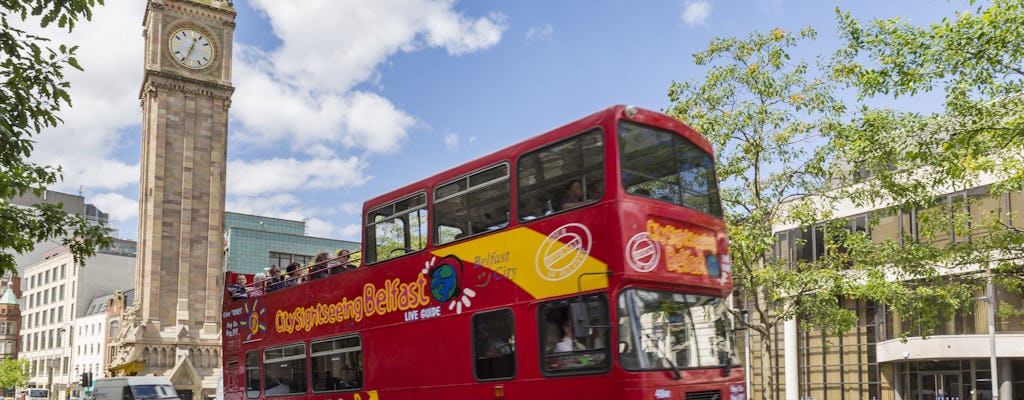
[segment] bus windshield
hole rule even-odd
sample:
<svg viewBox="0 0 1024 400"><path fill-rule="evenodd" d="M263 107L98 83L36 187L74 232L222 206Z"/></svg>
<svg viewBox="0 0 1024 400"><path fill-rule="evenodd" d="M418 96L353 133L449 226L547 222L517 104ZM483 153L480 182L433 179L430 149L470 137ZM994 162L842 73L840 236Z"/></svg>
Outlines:
<svg viewBox="0 0 1024 400"><path fill-rule="evenodd" d="M657 290L637 289L627 289L619 295L619 332L620 360L623 367L629 370L656 370L672 368L703 368L727 365L734 366L739 364L735 353L730 318L727 310L728 304L726 298Z"/></svg>
<svg viewBox="0 0 1024 400"><path fill-rule="evenodd" d="M722 210L712 158L709 154L677 134L669 131L625 121L619 121L619 140L622 174L622 184L627 193L672 203L721 218Z"/></svg>

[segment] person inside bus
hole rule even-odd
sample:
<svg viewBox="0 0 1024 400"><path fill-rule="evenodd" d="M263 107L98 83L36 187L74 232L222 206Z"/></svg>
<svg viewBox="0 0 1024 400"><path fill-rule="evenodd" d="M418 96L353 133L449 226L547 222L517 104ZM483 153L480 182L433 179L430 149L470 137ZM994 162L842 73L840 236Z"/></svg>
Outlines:
<svg viewBox="0 0 1024 400"><path fill-rule="evenodd" d="M330 271L331 275L355 269L357 267L351 263L350 258L350 254L349 250L345 249L339 249L336 254L336 260L331 264Z"/></svg>
<svg viewBox="0 0 1024 400"><path fill-rule="evenodd" d="M603 196L604 192L604 185L603 180L598 180L591 184L586 196L588 201L595 201L599 199Z"/></svg>
<svg viewBox="0 0 1024 400"><path fill-rule="evenodd" d="M313 280L322 278L328 276L329 272L328 267L328 258L329 256L327 252L322 252L317 254L311 267L311 270L309 274L310 279Z"/></svg>
<svg viewBox="0 0 1024 400"><path fill-rule="evenodd" d="M227 288L232 300L239 300L243 299L248 298L247 284L247 280L246 276L241 274L236 276L236 280L234 284L229 284Z"/></svg>
<svg viewBox="0 0 1024 400"><path fill-rule="evenodd" d="M554 350L555 353L585 350L584 346L576 340L573 334L572 327L568 317L566 317L561 323L563 336L560 341L556 343Z"/></svg>
<svg viewBox="0 0 1024 400"><path fill-rule="evenodd" d="M565 194L558 204L558 210L563 210L578 206L584 202L582 184L579 180L574 180L567 186Z"/></svg>
<svg viewBox="0 0 1024 400"><path fill-rule="evenodd" d="M361 385L357 376L356 372L351 368L347 367L343 367L341 374L341 378L336 382L335 389L337 390L356 389L360 387Z"/></svg>

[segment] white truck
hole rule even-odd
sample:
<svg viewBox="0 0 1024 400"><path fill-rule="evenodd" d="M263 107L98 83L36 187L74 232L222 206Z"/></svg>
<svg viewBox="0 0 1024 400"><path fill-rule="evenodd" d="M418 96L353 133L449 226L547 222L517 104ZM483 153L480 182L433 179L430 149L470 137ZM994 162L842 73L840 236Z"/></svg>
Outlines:
<svg viewBox="0 0 1024 400"><path fill-rule="evenodd" d="M93 395L95 400L158 400L162 399L179 400L178 395L169 379L163 376L129 376L125 377L98 378L94 380L94 386Z"/></svg>

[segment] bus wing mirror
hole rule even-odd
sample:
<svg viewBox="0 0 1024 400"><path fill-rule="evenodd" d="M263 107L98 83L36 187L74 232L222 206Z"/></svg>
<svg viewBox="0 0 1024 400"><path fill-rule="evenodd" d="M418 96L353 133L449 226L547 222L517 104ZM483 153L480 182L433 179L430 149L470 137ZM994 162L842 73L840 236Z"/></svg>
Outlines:
<svg viewBox="0 0 1024 400"><path fill-rule="evenodd" d="M581 301L570 302L570 311L572 327L575 338L581 338L589 336L589 310L587 304Z"/></svg>

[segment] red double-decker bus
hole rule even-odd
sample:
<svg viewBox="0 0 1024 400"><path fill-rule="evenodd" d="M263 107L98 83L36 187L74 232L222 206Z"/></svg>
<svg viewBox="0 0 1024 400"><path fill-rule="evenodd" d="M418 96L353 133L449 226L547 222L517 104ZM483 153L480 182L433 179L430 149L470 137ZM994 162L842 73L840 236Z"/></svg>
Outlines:
<svg viewBox="0 0 1024 400"><path fill-rule="evenodd" d="M224 394L226 400L277 398L334 399L632 399L741 400L746 399L730 314L731 266L711 147L701 135L670 116L629 106L614 106L507 148L365 202L362 251L356 268L314 267L302 282L272 291L266 286L235 299L226 294L223 315Z"/></svg>

